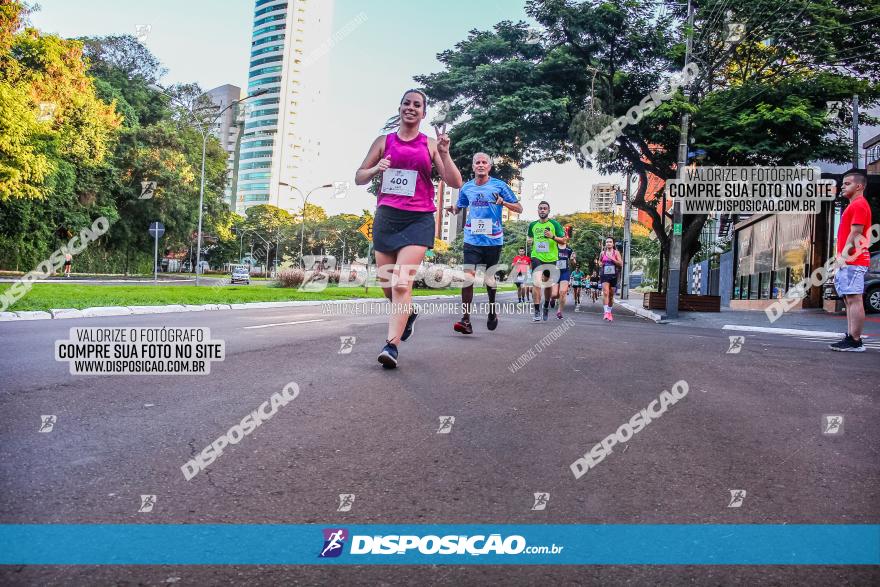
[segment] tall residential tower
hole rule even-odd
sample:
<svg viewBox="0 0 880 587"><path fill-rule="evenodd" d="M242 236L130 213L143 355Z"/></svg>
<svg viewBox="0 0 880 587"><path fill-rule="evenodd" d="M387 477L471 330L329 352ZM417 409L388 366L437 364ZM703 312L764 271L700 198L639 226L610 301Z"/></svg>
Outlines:
<svg viewBox="0 0 880 587"><path fill-rule="evenodd" d="M329 74L326 44L331 35L334 2L330 0L256 0L255 5L247 95L266 88L267 93L247 102L239 156L236 212L243 215L247 207L266 203L285 208L292 202L290 189L281 183L295 186L305 192L316 185L328 182L326 178L311 177L320 153L320 125L327 122L321 112L328 88Z"/></svg>
<svg viewBox="0 0 880 587"><path fill-rule="evenodd" d="M237 167L240 143L241 119L241 104L237 104L230 108L216 121L213 133L217 138L227 154L227 182L223 200L228 203L233 211L237 208L235 198L237 179ZM241 88L230 84L227 84L205 92L215 106L221 109L225 108L235 101L243 97Z"/></svg>

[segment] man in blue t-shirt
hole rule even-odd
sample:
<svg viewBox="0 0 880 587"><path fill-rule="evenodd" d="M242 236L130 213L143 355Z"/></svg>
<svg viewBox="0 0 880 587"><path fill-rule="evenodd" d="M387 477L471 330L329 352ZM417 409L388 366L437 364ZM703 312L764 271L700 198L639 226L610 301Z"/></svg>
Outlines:
<svg viewBox="0 0 880 587"><path fill-rule="evenodd" d="M517 213L522 213L522 207L513 191L505 182L489 176L492 165L490 157L484 153L480 152L475 154L472 161L475 178L463 185L459 192L457 203L446 210L455 215L461 209L468 208L468 216L464 228L464 240L463 255L466 273L472 278L475 274L475 267L480 265L491 267L498 264L503 243L502 210L506 208ZM473 330L470 320L470 311L473 298L473 283L462 289L463 319L454 324L454 330L464 334L471 334ZM498 323L495 307L496 283L494 274L486 276L486 284L490 307L487 324L488 330L495 330Z"/></svg>

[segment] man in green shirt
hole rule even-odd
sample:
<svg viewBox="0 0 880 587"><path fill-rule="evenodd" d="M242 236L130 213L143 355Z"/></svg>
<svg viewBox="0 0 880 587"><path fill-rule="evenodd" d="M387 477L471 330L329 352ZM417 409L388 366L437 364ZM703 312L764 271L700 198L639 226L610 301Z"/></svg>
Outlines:
<svg viewBox="0 0 880 587"><path fill-rule="evenodd" d="M533 280L534 321L548 320L549 304L552 292L553 281L551 277L551 269L554 276L558 277L559 272L556 268L558 257L559 246L568 243L563 227L555 220L549 219L550 206L548 202L543 201L538 204L538 212L539 220L530 224L527 233L527 244L531 246L531 259L533 274ZM544 303L542 312L541 305L541 291L542 287L544 291ZM539 274L541 279L541 287L534 284ZM541 273L536 275L535 270L541 266Z"/></svg>

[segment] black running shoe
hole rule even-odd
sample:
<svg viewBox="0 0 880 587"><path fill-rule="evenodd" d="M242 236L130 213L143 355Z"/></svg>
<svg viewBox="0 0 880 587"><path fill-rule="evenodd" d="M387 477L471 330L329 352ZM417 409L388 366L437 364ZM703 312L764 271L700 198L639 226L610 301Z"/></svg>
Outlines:
<svg viewBox="0 0 880 587"><path fill-rule="evenodd" d="M378 357L378 362L380 362L385 369L393 369L397 367L398 361L398 351L397 346L389 342L388 341Z"/></svg>
<svg viewBox="0 0 880 587"><path fill-rule="evenodd" d="M497 328L498 324L498 319L496 314L493 313L488 315L487 325L488 331L493 331Z"/></svg>
<svg viewBox="0 0 880 587"><path fill-rule="evenodd" d="M414 332L414 324L418 316L415 305L414 304L407 320L406 325L401 336L401 341L407 341L411 336Z"/></svg>
<svg viewBox="0 0 880 587"><path fill-rule="evenodd" d="M857 341L848 334L845 338L837 343L828 345L831 350L842 352L865 352L865 348L861 340Z"/></svg>

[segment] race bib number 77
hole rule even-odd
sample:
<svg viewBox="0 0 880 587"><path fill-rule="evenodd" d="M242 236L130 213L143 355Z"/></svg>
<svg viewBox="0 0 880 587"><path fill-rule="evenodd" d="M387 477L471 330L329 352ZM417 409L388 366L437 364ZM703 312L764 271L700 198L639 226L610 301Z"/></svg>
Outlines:
<svg viewBox="0 0 880 587"><path fill-rule="evenodd" d="M471 230L473 234L478 235L492 235L492 221L488 219L473 219L471 223Z"/></svg>

